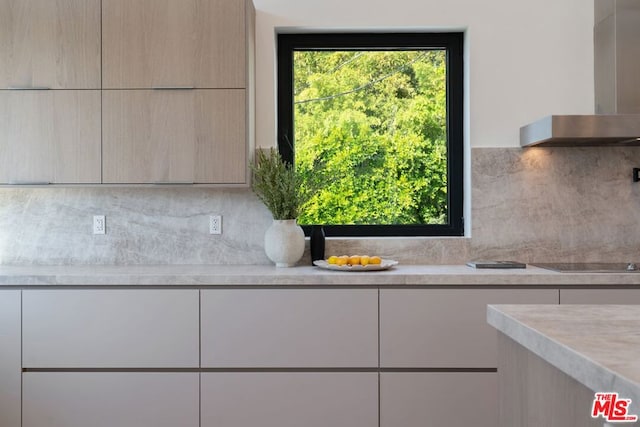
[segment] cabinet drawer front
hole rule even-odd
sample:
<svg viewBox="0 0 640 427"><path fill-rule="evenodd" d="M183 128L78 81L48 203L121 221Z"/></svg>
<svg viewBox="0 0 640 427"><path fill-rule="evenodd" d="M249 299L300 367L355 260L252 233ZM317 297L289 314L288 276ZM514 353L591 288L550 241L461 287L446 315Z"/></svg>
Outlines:
<svg viewBox="0 0 640 427"><path fill-rule="evenodd" d="M401 373L382 373L380 380L380 427L399 427L449 426L456 427L470 426L479 427L494 427L498 425L498 384L497 373L458 372L454 373L426 373L405 372Z"/></svg>
<svg viewBox="0 0 640 427"><path fill-rule="evenodd" d="M250 426L273 427L378 427L378 382L377 373L291 373L273 372L271 373L203 373L201 388L202 427L245 427Z"/></svg>
<svg viewBox="0 0 640 427"><path fill-rule="evenodd" d="M250 289L244 290L203 290L201 303L202 333L202 367L377 367L377 289L348 290L320 289L316 290L308 289L289 290L277 289Z"/></svg>
<svg viewBox="0 0 640 427"><path fill-rule="evenodd" d="M560 304L640 304L640 289L560 289Z"/></svg>
<svg viewBox="0 0 640 427"><path fill-rule="evenodd" d="M380 293L380 362L382 367L497 368L497 331L486 323L486 304L551 303L558 304L558 290L534 290L530 289L514 290L468 289L382 289Z"/></svg>
<svg viewBox="0 0 640 427"><path fill-rule="evenodd" d="M21 335L20 312L21 290L0 290L0 427L20 427L21 423L20 414L21 390L21 366L20 362L21 356L20 343Z"/></svg>
<svg viewBox="0 0 640 427"><path fill-rule="evenodd" d="M246 179L246 151L245 90L136 90L120 90L116 91L103 91L103 153L104 183L148 183L171 182L204 183L244 183Z"/></svg>
<svg viewBox="0 0 640 427"><path fill-rule="evenodd" d="M99 373L81 372L26 372L23 377L24 384L23 399L23 427L177 427L199 427L199 373L128 373L106 372Z"/></svg>
<svg viewBox="0 0 640 427"><path fill-rule="evenodd" d="M24 290L23 295L23 366L29 368L148 368L199 367L199 347L198 290Z"/></svg>

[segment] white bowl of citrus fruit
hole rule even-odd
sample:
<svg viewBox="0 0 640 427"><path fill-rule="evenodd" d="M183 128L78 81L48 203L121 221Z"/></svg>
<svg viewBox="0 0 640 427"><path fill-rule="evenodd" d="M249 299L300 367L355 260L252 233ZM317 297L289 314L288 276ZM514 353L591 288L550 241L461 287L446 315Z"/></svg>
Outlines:
<svg viewBox="0 0 640 427"><path fill-rule="evenodd" d="M359 255L343 255L341 256L331 256L325 260L318 260L313 263L318 267L331 270L346 271L367 271L386 270L398 264L396 260L384 259L379 256Z"/></svg>

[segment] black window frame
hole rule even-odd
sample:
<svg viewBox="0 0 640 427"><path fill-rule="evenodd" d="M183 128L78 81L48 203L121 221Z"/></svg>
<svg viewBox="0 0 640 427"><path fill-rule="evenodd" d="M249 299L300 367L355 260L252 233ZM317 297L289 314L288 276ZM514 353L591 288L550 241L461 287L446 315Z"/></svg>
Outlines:
<svg viewBox="0 0 640 427"><path fill-rule="evenodd" d="M446 224L380 225L324 225L325 234L329 237L414 236L464 236L464 219L463 215L464 187L463 167L464 161L464 32L426 32L420 33L283 33L277 34L277 135L278 149L284 160L294 164L294 142L293 56L294 50L392 50L445 49L447 53L447 176L448 220ZM311 226L303 226L306 236L310 234Z"/></svg>

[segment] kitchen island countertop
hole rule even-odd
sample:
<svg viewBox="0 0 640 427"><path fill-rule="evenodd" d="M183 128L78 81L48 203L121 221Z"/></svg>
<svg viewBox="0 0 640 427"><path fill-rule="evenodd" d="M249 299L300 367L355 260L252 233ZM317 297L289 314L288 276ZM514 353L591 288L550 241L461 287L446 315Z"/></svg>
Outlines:
<svg viewBox="0 0 640 427"><path fill-rule="evenodd" d="M595 392L618 392L622 398L632 398L631 413L640 414L640 365L638 357L640 353L640 305L489 305L487 312L487 321L499 331L548 363Z"/></svg>
<svg viewBox="0 0 640 427"><path fill-rule="evenodd" d="M301 266L290 268L277 268L271 265L108 265L12 266L0 266L0 286L102 286L111 285L134 286L245 286L444 286L568 286L593 287L614 285L640 288L640 273L559 273L532 266L522 269L476 269L463 265L399 265L389 270L373 272L350 272L330 271L310 266Z"/></svg>

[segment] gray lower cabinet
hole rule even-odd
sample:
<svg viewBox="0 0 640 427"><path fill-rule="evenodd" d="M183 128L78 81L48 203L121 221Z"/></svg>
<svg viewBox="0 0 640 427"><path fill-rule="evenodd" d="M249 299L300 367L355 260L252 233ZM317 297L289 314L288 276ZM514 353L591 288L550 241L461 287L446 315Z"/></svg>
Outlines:
<svg viewBox="0 0 640 427"><path fill-rule="evenodd" d="M560 289L560 304L640 304L640 289Z"/></svg>
<svg viewBox="0 0 640 427"><path fill-rule="evenodd" d="M130 427L246 427L251 426L272 427L412 427L433 425L495 427L498 415L497 370L497 332L486 324L486 304L559 303L559 289L520 289L346 288L262 289L33 289L0 291L0 427ZM573 290L562 290L563 301L631 302L638 291L628 290Z"/></svg>
<svg viewBox="0 0 640 427"><path fill-rule="evenodd" d="M378 427L378 374L374 372L214 372L201 374L201 427L247 427L251 426L270 427Z"/></svg>
<svg viewBox="0 0 640 427"><path fill-rule="evenodd" d="M496 427L498 422L498 379L496 372L400 372L384 373L380 377L380 423L381 427L472 426Z"/></svg>
<svg viewBox="0 0 640 427"><path fill-rule="evenodd" d="M381 427L441 426L464 427L472 425L476 427L496 427L498 418L497 362L497 331L486 323L486 308L488 304L558 304L558 289L417 289L380 289L380 366L382 370L380 389ZM400 367L403 372L392 372Z"/></svg>
<svg viewBox="0 0 640 427"><path fill-rule="evenodd" d="M199 427L199 291L194 289L73 289L41 290L27 289L22 292L22 368L27 368L22 374L22 427Z"/></svg>
<svg viewBox="0 0 640 427"><path fill-rule="evenodd" d="M378 289L214 289L201 291L201 336L202 368L376 368L378 364Z"/></svg>
<svg viewBox="0 0 640 427"><path fill-rule="evenodd" d="M68 290L23 290L23 368L199 368L199 290L169 290L155 289L143 290L93 289Z"/></svg>
<svg viewBox="0 0 640 427"><path fill-rule="evenodd" d="M26 372L23 376L23 427L199 427L199 373L195 372L178 373L174 372Z"/></svg>
<svg viewBox="0 0 640 427"><path fill-rule="evenodd" d="M0 427L21 427L20 407L21 403L21 309L21 290L0 290Z"/></svg>
<svg viewBox="0 0 640 427"><path fill-rule="evenodd" d="M497 331L486 323L486 308L488 304L558 304L558 289L381 289L380 294L380 363L382 368L497 368Z"/></svg>

